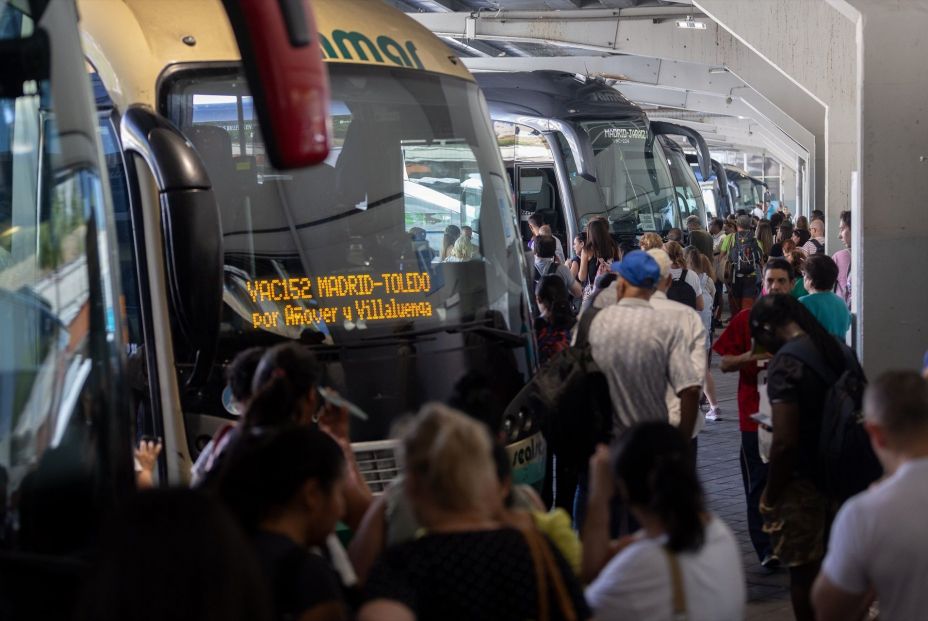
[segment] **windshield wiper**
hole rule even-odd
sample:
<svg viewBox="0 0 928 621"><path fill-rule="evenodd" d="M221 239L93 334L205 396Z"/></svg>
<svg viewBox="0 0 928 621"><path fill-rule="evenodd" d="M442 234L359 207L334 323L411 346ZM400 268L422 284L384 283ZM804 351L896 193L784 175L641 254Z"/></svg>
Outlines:
<svg viewBox="0 0 928 621"><path fill-rule="evenodd" d="M395 332L383 335L363 337L362 341L374 341L416 338L422 336L444 332L449 333L477 333L485 337L494 339L498 342L518 347L526 345L526 340L524 335L514 333L488 325L489 320L476 321L454 324L448 324L431 328Z"/></svg>

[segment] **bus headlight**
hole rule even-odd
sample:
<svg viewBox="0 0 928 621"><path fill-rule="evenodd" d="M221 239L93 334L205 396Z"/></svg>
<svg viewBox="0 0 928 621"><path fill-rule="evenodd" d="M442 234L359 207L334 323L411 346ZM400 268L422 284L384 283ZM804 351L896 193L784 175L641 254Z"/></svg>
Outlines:
<svg viewBox="0 0 928 621"><path fill-rule="evenodd" d="M508 415L504 419L502 429L508 443L512 443L533 433L535 428L534 419L531 414L521 411Z"/></svg>

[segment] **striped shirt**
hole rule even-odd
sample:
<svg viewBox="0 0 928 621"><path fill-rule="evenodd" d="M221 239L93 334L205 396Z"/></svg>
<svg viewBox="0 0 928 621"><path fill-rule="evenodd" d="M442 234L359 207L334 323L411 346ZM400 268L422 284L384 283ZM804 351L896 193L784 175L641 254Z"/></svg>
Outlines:
<svg viewBox="0 0 928 621"><path fill-rule="evenodd" d="M614 431L617 436L636 423L644 421L668 421L666 398L668 386L677 394L686 388L702 385L702 375L693 367L689 343L682 329L671 316L657 311L649 302L639 299L625 298L599 312L592 322L589 339L594 360L607 378L614 412Z"/></svg>

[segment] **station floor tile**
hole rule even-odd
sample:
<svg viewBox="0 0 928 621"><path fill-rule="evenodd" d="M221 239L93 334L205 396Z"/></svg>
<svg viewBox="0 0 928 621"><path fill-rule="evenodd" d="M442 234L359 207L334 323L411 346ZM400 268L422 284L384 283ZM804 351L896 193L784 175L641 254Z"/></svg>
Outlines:
<svg viewBox="0 0 928 621"><path fill-rule="evenodd" d="M699 436L698 453L698 469L708 500L709 508L730 526L741 546L748 591L747 621L777 621L793 619L789 597L788 576L784 570L769 572L760 566L748 536L744 495L739 463L740 441L736 402L737 374L721 374L714 360L713 374L723 419L719 421L708 421Z"/></svg>

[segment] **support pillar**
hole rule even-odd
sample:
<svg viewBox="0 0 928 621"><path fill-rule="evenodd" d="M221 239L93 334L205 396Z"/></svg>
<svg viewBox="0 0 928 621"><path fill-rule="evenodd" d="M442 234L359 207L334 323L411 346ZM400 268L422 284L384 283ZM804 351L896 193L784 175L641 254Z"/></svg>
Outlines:
<svg viewBox="0 0 928 621"><path fill-rule="evenodd" d="M845 3L860 11L857 23L860 142L859 155L861 164L857 199L852 214L854 276L853 285L854 305L858 318L857 337L865 369L871 378L890 368L918 368L928 344L928 221L925 204L928 193L928 85L928 37L928 10L922 2L899 0L849 0Z"/></svg>

